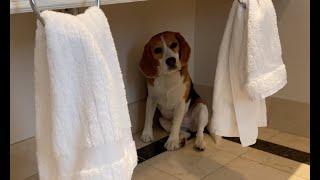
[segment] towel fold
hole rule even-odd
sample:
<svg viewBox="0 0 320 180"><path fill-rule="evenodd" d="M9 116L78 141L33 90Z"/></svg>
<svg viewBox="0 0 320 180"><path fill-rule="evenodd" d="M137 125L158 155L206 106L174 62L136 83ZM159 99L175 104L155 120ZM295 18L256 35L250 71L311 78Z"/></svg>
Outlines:
<svg viewBox="0 0 320 180"><path fill-rule="evenodd" d="M248 146L255 143L258 135L258 127L263 127L267 126L266 108L265 98L273 94L282 88L287 82L286 70L281 57L281 47L278 33L276 13L271 0L241 0L242 5L238 1L234 1L230 12L220 48L219 53L214 85L213 106L213 113L209 129L212 134L229 137L240 137L242 146Z"/></svg>
<svg viewBox="0 0 320 180"><path fill-rule="evenodd" d="M277 20L275 9L271 0L247 0L244 2L248 5L248 10L246 10L247 28L247 54L246 63L247 72L246 89L251 98L257 100L265 98L275 93L285 86L287 82L286 70L282 60L282 53L279 35L278 33Z"/></svg>
<svg viewBox="0 0 320 180"><path fill-rule="evenodd" d="M73 179L82 180L112 179L117 180L126 180L131 179L132 172L137 163L137 157L135 145L131 133L131 126L123 80L113 39L108 22L103 12L97 7L90 7L82 14L76 16L52 11L45 11L40 14L46 22L44 28L38 20L36 33L35 64L36 125L37 154L40 180L69 180Z"/></svg>

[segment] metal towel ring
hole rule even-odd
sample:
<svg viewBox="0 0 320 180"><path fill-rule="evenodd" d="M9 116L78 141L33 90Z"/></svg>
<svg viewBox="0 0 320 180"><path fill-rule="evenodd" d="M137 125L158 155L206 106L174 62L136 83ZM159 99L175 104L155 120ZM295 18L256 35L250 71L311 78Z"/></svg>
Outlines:
<svg viewBox="0 0 320 180"><path fill-rule="evenodd" d="M29 0L30 5L33 11L36 15L37 19L39 19L41 23L43 26L45 25L44 20L40 15L40 11L37 5L36 4L35 0ZM100 0L95 0L95 6L100 7Z"/></svg>

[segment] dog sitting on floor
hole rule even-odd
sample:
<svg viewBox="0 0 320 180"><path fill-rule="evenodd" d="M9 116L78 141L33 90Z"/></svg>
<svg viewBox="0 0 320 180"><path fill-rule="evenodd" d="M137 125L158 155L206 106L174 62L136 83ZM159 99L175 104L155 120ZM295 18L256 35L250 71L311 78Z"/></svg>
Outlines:
<svg viewBox="0 0 320 180"><path fill-rule="evenodd" d="M193 87L193 84L188 71L188 62L191 50L190 47L184 38L180 33L166 31L153 36L145 46L144 49L143 56L139 64L140 69L143 73L147 80L148 94L146 106L146 117L143 132L140 139L145 142L149 142L153 140L153 119L156 109L160 110L161 116L159 120L161 125L166 131L171 132L165 145L166 150L175 150L182 146L181 140L187 139L190 135L189 131L196 132L195 147L200 150L205 150L206 145L203 132L208 123L208 110L203 98L202 100Z"/></svg>

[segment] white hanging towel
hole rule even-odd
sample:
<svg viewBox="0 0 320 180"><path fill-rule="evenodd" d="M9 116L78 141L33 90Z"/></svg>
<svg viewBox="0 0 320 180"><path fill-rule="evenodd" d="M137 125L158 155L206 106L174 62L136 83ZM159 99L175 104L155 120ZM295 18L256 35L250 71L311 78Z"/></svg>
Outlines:
<svg viewBox="0 0 320 180"><path fill-rule="evenodd" d="M45 21L45 28L38 21L36 33L35 64L36 118L36 132L37 152L39 175L41 180L130 180L133 170L137 163L137 157L135 145L131 133L131 127L124 85L116 51L113 39L108 22L103 12L97 7L91 7L82 14L76 16L52 11L45 11L40 14Z"/></svg>
<svg viewBox="0 0 320 180"><path fill-rule="evenodd" d="M228 19L218 56L218 62L215 76L213 102L213 115L209 127L209 131L218 135L228 137L240 137L242 146L248 146L255 143L258 135L258 127L263 127L267 126L266 108L265 98L273 94L286 85L287 81L286 70L282 60L280 43L277 25L277 20L275 10L271 0L240 0L247 6L245 7L236 0L234 0Z"/></svg>

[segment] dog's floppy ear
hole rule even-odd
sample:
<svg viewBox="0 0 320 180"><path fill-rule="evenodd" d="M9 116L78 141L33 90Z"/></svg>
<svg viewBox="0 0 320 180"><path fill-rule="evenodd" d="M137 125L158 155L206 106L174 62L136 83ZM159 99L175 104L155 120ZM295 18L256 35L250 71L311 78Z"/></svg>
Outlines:
<svg viewBox="0 0 320 180"><path fill-rule="evenodd" d="M182 67L183 66L187 65L190 55L191 51L191 48L190 47L184 38L180 33L176 33L176 37L179 42L180 49L179 53L179 57L181 62Z"/></svg>
<svg viewBox="0 0 320 180"><path fill-rule="evenodd" d="M142 58L140 61L139 66L140 69L145 76L149 78L154 78L157 74L157 68L159 64L158 60L154 59L152 53L151 47L149 43L148 43L144 46L144 50Z"/></svg>

